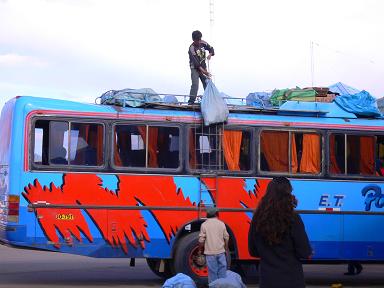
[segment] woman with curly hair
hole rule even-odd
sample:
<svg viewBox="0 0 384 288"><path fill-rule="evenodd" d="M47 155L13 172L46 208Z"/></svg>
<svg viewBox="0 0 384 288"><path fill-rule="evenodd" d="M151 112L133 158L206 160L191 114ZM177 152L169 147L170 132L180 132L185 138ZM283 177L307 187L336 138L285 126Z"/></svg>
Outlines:
<svg viewBox="0 0 384 288"><path fill-rule="evenodd" d="M265 195L253 215L249 232L249 240L248 247L250 255L256 257L260 257L259 276L259 288L300 288L305 286L302 264L299 259L308 259L311 254L311 249L304 225L300 216L293 210L297 205L297 200L292 193L292 187L290 181L284 177L275 177L269 184Z"/></svg>

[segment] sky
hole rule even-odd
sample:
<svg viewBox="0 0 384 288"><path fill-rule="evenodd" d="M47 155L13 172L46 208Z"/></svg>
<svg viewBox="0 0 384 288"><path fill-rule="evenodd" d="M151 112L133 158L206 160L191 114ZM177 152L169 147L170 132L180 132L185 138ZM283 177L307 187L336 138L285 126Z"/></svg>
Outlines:
<svg viewBox="0 0 384 288"><path fill-rule="evenodd" d="M318 86L328 86L340 81L361 90L366 90L377 98L384 97L384 39L382 35L384 27L384 1L378 0L210 0L0 0L0 108L8 100L18 95L25 95L66 99L83 102L92 102L105 91L127 88L151 88L161 94L188 94L191 84L187 53L193 30L201 30L203 37L216 51L209 64L216 88L233 97L246 97L250 92L299 87ZM198 94L204 93L201 86Z"/></svg>

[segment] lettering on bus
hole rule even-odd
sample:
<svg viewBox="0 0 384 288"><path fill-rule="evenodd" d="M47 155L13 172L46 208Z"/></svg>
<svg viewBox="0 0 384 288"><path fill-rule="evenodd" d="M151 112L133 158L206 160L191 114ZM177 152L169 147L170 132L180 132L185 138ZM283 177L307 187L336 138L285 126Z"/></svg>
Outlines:
<svg viewBox="0 0 384 288"><path fill-rule="evenodd" d="M56 214L56 219L59 220L74 220L74 215L69 213L70 214L65 214L59 213L61 214Z"/></svg>
<svg viewBox="0 0 384 288"><path fill-rule="evenodd" d="M340 210L344 203L343 202L344 197L345 199L345 195L334 195L332 196L328 194L323 194L320 196L319 205L319 210L328 210L327 207L331 207L332 206L336 208L329 209L332 210Z"/></svg>
<svg viewBox="0 0 384 288"><path fill-rule="evenodd" d="M383 208L384 206L384 194L382 194L382 191L380 186L376 185L368 185L362 189L362 196L366 197L365 200L365 211L370 211L371 209L372 203L374 203L375 207L378 208Z"/></svg>

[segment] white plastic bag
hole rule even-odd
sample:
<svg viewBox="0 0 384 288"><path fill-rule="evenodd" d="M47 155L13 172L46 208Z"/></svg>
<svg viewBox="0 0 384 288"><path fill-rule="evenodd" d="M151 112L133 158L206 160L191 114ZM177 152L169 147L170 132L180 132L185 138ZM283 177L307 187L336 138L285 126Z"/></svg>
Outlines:
<svg viewBox="0 0 384 288"><path fill-rule="evenodd" d="M212 124L225 122L228 118L229 112L227 104L216 87L211 80L207 80L207 86L205 89L201 103L201 110L203 117L205 126L208 126Z"/></svg>

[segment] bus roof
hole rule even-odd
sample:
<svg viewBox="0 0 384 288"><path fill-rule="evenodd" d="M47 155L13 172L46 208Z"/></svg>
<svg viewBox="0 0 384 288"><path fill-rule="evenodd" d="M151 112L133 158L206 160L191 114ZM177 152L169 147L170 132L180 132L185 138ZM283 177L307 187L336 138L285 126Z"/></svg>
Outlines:
<svg viewBox="0 0 384 288"><path fill-rule="evenodd" d="M147 103L144 107L136 108L84 103L66 100L28 96L18 96L16 103L17 109L23 109L25 114L35 111L40 111L40 114L45 113L51 113L55 114L60 111L63 115L67 112L76 112L76 115L96 115L99 117L118 119L131 114L147 116L152 115L162 117L171 117L166 120L182 122L184 117L190 117L201 120L200 105L194 105L169 104L161 103ZM229 120L234 119L245 121L260 120L293 121L298 122L303 121L308 122L346 124L362 125L383 126L383 118L362 118L352 113L347 112L334 103L288 101L278 108L264 109L243 105L228 105L230 111Z"/></svg>

